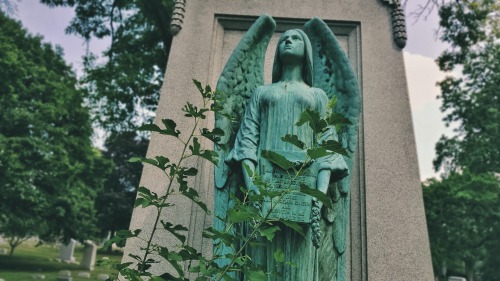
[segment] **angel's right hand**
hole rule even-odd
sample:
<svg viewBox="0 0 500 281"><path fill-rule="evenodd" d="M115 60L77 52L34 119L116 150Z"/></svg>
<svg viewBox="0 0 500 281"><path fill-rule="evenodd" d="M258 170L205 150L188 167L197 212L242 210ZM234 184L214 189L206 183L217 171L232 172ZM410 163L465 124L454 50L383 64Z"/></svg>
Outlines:
<svg viewBox="0 0 500 281"><path fill-rule="evenodd" d="M243 161L242 159L242 168L244 180L245 182L245 186L249 192L255 192L255 194L260 194L259 190L258 189L253 183L253 177L255 173L255 164L252 160L248 159L244 159Z"/></svg>
<svg viewBox="0 0 500 281"><path fill-rule="evenodd" d="M260 195L260 192L257 186L252 184L251 185L248 189L249 192L254 194L256 195Z"/></svg>

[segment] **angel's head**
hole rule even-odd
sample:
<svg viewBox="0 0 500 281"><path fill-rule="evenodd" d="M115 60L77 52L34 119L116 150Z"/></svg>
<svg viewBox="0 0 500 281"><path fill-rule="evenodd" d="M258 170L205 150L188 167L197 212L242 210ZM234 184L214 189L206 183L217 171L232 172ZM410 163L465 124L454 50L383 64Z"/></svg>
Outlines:
<svg viewBox="0 0 500 281"><path fill-rule="evenodd" d="M302 79L307 85L312 86L313 63L312 56L312 49L310 41L306 34L302 30L296 29L292 29L283 33L278 42L275 54L272 76L272 82L275 83L280 81L282 77L283 65L289 62L300 63L302 67Z"/></svg>

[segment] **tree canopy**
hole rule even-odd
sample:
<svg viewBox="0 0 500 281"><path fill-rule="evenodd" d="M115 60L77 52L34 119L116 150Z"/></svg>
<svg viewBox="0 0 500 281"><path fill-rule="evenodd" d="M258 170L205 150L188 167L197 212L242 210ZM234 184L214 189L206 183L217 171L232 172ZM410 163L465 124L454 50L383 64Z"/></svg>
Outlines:
<svg viewBox="0 0 500 281"><path fill-rule="evenodd" d="M500 4L494 0L479 0L477 1L462 1L452 2L441 7L440 12L442 32L441 40L451 44L452 48L444 52L438 59L438 64L441 70L448 71L459 68L463 74L459 77L448 77L439 83L441 90L442 110L446 115L444 122L448 125L458 125L455 136L451 137L442 136L436 147L437 157L434 162L436 171L442 167L452 170L466 168L475 173L492 172L500 173L500 91L498 85L500 85Z"/></svg>
<svg viewBox="0 0 500 281"><path fill-rule="evenodd" d="M74 7L76 15L65 31L81 36L86 40L99 39L107 37L111 38L111 44L102 57L97 54L88 53L85 59L85 76L83 80L83 85L90 93L88 101L93 111L94 123L109 132L132 131L139 125L151 121L156 108L163 79L172 38L169 27L173 4L173 0L129 0L113 1L91 0L42 0L41 2L51 6L63 6Z"/></svg>
<svg viewBox="0 0 500 281"><path fill-rule="evenodd" d="M14 241L20 241L29 236L38 236L46 241L61 238L87 239L96 232L94 202L97 191L102 188L103 180L111 166L91 144L92 130L88 108L82 104L86 92L75 87L77 81L70 67L63 61L61 49L42 42L42 38L28 34L21 24L7 17L0 11L0 83L0 148L0 203L1 207L0 224L0 233Z"/></svg>

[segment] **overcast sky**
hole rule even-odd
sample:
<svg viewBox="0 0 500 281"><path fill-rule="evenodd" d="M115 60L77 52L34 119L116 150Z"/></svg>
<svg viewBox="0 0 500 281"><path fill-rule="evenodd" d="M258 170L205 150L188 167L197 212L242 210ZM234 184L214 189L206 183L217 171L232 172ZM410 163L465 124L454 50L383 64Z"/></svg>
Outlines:
<svg viewBox="0 0 500 281"><path fill-rule="evenodd" d="M436 82L443 79L445 74L440 72L435 62L438 55L447 47L435 37L439 19L436 10L425 19L422 18L417 22L408 14L416 9L418 4L427 0L413 0L408 3L406 9L407 19L408 42L404 51L405 63L413 120L415 131L421 179L423 180L437 175L432 170L432 160L434 156L434 145L443 133L451 133L450 129L446 129L442 121L443 116L439 110L440 102L436 98L439 93ZM82 61L82 56L86 51L87 46L82 39L72 35L66 35L65 30L74 14L72 9L66 8L49 8L35 0L17 0L18 11L16 16L31 33L43 35L45 41L60 45L64 50L66 61L81 73ZM92 40L89 49L93 52L99 54L109 43L105 40Z"/></svg>

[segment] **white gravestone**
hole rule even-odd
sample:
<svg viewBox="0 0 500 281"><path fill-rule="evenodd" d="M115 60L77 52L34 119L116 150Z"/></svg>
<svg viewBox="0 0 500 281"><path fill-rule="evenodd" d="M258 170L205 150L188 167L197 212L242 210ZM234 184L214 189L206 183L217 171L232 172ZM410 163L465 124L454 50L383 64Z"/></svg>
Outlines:
<svg viewBox="0 0 500 281"><path fill-rule="evenodd" d="M76 240L72 239L71 239L69 243L67 245L63 245L61 246L59 259L62 261L70 262L74 262L75 260L74 256L73 255L75 246L77 242Z"/></svg>
<svg viewBox="0 0 500 281"><path fill-rule="evenodd" d="M62 270L61 272L60 270L57 280L60 281L72 281L71 272L72 271L66 270Z"/></svg>
<svg viewBox="0 0 500 281"><path fill-rule="evenodd" d="M96 245L91 241L88 240L84 242L85 246L82 260L80 264L82 267L84 269L92 271L94 269L96 258L97 245Z"/></svg>

